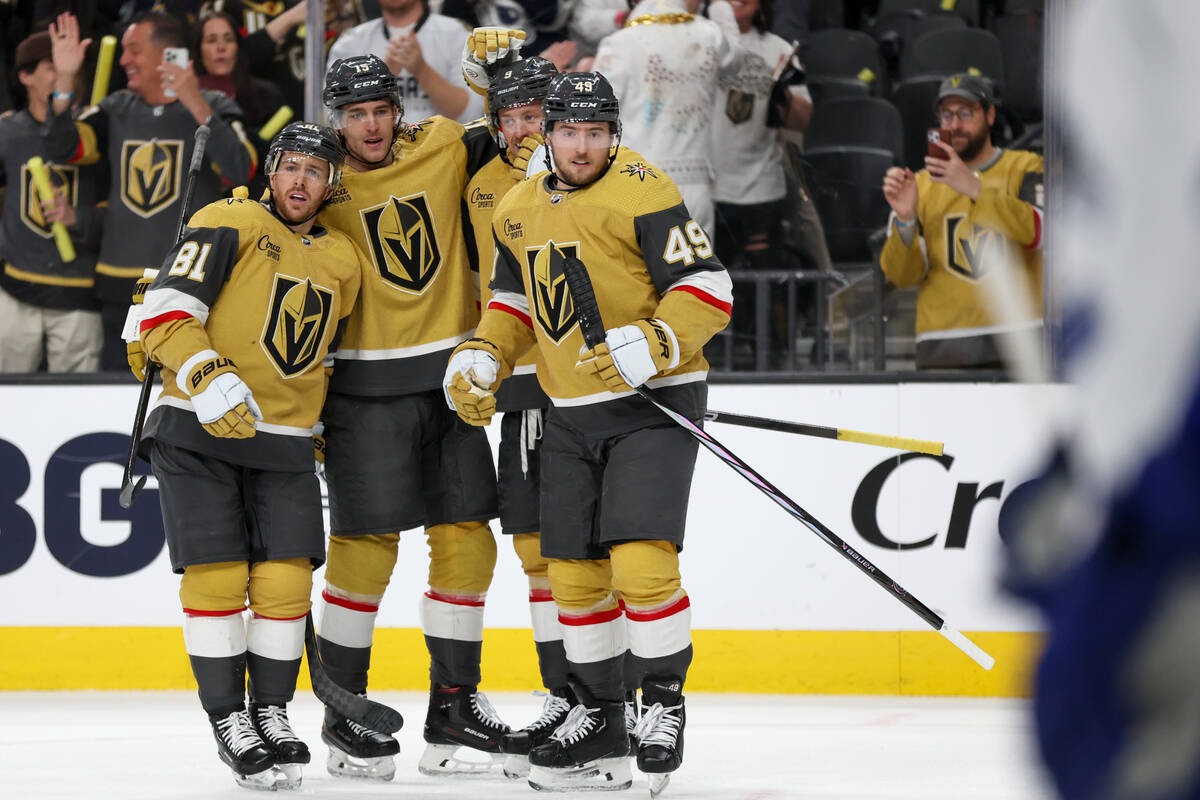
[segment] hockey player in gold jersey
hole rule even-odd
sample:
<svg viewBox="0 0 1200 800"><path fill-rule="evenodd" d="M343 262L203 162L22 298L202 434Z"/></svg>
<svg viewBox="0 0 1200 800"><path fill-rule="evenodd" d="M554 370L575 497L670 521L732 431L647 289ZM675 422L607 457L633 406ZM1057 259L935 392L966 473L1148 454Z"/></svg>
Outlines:
<svg viewBox="0 0 1200 800"><path fill-rule="evenodd" d="M220 756L233 770L238 783L255 788L299 787L300 766L311 759L306 745L292 732L285 709L296 689L314 569L325 560L320 488L313 470L313 427L318 422L328 382L326 361L359 294L364 257L346 235L314 225L316 211L337 186L343 157L339 140L330 128L294 122L275 137L267 158L271 199L261 203L237 197L208 204L193 215L183 238L168 254L140 305L140 341L147 357L162 364L163 389L147 422L142 446L157 477L172 568L182 574L180 593L184 614L184 638L203 707L210 717ZM245 698L247 675L250 683L249 710Z"/></svg>
<svg viewBox="0 0 1200 800"><path fill-rule="evenodd" d="M942 153L925 158L927 167L916 174L902 167L889 168L883 180L883 194L893 209L880 265L891 283L901 287L918 285L916 332L916 367L921 368L1002 368L999 336L1040 331L1042 308L1042 158L1036 153L995 148L989 135L996 111L986 79L969 73L948 77L940 86L935 111L943 130L949 130L952 141L930 144ZM1015 278L1023 284L1031 314L1002 320L989 308L987 284ZM1011 271L996 267L1016 265Z"/></svg>
<svg viewBox="0 0 1200 800"><path fill-rule="evenodd" d="M693 220L672 180L634 151L619 147L619 107L609 82L599 73L569 73L556 77L542 106L550 172L519 183L500 201L492 220L497 253L491 298L474 337L456 349L444 375L448 398L463 419L485 426L495 411L495 393L528 347L536 347L538 380L550 399L541 449L541 551L550 560L549 581L561 622L571 684L580 700L551 738L530 751L530 784L543 789L621 789L631 785L630 747L624 721L622 664L627 645L642 693L636 762L658 791L682 761L684 715L683 686L691 659L690 602L681 584L678 562L697 441L630 388L646 384L691 418L700 421L706 408L706 365L701 346L729 322L732 285L702 228ZM567 257L585 263L607 330L605 343L590 350L585 346L561 267Z"/></svg>
<svg viewBox="0 0 1200 800"><path fill-rule="evenodd" d="M497 152L484 125L467 128L441 116L405 123L395 77L378 56L358 56L335 61L326 74L323 99L349 154L342 186L318 219L353 236L370 261L360 300L339 350L324 414L331 528L319 639L329 676L351 692L366 691L375 618L396 561L400 531L423 526L430 546L429 587L420 599L422 627L431 658L429 706L423 732L427 745L418 767L425 774L485 772L502 763L501 745L508 730L479 690L484 603L496 560L496 543L487 521L497 515L496 476L485 433L464 424L446 407L439 382L452 349L471 335L478 321L478 277L471 270L462 216L462 193L469 178ZM393 737L352 725L327 708L322 738L330 745L329 770L332 774L388 780L393 776L398 743ZM491 755L487 762L454 758L464 745Z"/></svg>
<svg viewBox="0 0 1200 800"><path fill-rule="evenodd" d="M533 635L543 684L549 691L538 719L508 738L506 750L510 751L503 770L510 778L528 775L528 751L545 740L564 720L575 700L567 681L567 669L561 631L549 586L548 561L541 555L539 499L541 430L548 399L538 384L535 368L536 352L532 350L514 364L514 373L497 392L497 410L503 412L498 462L499 513L503 533L510 535L529 584L529 603ZM488 122L501 152L476 173L467 186L464 195L481 275L482 303L486 308L495 253L492 225L495 208L508 191L526 177L530 157L542 141L542 101L558 69L546 59L533 57L513 62L495 71L487 90Z"/></svg>

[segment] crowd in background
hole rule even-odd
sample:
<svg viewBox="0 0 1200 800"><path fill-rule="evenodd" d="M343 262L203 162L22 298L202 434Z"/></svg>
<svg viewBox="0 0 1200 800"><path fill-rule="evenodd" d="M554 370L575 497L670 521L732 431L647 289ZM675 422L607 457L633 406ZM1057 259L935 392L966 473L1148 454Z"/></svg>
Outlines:
<svg viewBox="0 0 1200 800"><path fill-rule="evenodd" d="M893 21L965 19L972 28L1014 12L1022 0L831 2L824 0L375 0L327 0L325 40L329 59L371 51L385 60L400 79L407 123L436 113L467 122L483 115L482 99L468 90L458 65L463 41L473 25L495 25L528 31L523 54L544 56L561 69L600 70L613 82L622 101L623 142L672 176L735 278L735 318L723 341L749 350L766 320L772 368L804 368L813 353L794 354L798 336L817 333L815 281L802 283L798 298L788 297L780 283L768 284L765 307L754 281L738 279L767 269L830 275L844 262L870 261L867 232L885 229L888 209L880 185L887 166L913 163L897 145L885 163L847 176L804 152L805 131L826 143L834 104L899 88L899 49L917 32ZM29 116L26 135L45 134L58 112L71 112L86 132L76 140L47 141L78 152L45 153L59 198L40 203L23 162L8 151L3 162L5 200L0 229L0 372L124 370L120 328L127 296L146 259L113 257L121 239L140 238L138 218L165 238L165 254L177 206L139 195L131 219L114 226L117 201L131 207L123 187L131 165L188 157L159 147L123 154L117 145L90 142L89 118L100 138L120 136L108 115L138 126L134 112L113 108L113 94L138 88L138 65L128 52L130 26L151 10L175 17L192 63L180 74L181 101L194 96L192 128L210 114L250 150L248 170L233 161L213 169L216 192L247 182L256 197L266 185L259 166L277 122L304 109L306 3L232 0L85 3L74 0L0 1L0 107L10 128L20 114ZM804 65L829 61L824 51L809 52L811 33L869 31L882 61L876 72L867 67L846 78L809 72L807 86ZM64 10L77 17L81 49L71 88L55 75L52 43L38 38ZM110 35L119 41L98 122L89 109L102 39ZM78 257L68 265L54 247L54 222L67 224ZM710 356L716 369L741 369L740 350L724 346ZM1009 115L996 120L998 142L1022 132L1023 123ZM851 204L853 249L840 246L847 202ZM937 122L927 99L919 133ZM163 98L140 94L150 113ZM850 134L834 132L835 143L844 151ZM77 157L89 145L97 151L91 160ZM233 101L225 107L211 93Z"/></svg>

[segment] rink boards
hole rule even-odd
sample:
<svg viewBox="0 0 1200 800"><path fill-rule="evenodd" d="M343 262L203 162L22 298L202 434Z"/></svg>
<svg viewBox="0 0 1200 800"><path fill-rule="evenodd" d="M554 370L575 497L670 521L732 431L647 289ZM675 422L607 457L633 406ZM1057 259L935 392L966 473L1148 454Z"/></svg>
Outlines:
<svg viewBox="0 0 1200 800"><path fill-rule="evenodd" d="M942 441L946 454L937 457L710 423L710 432L911 594L997 657L996 669L986 673L728 467L703 450L698 458L681 567L693 610L695 657L688 687L700 691L1013 696L1025 694L1039 638L1036 617L999 591L1002 556L997 519L1011 492L1032 474L1044 454L1053 417L1069 403L1067 386L914 382L879 385L712 386L709 406L723 411ZM193 686L179 628L178 580L168 568L153 478L130 511L117 502L137 386L0 386L0 650L0 689L183 688ZM402 535L400 559L378 618L371 683L377 689L419 689L428 685L427 658L419 630L418 599L425 586L425 542L419 530ZM537 684L524 577L508 542L501 541L495 579L486 604L483 676L488 690L524 690Z"/></svg>

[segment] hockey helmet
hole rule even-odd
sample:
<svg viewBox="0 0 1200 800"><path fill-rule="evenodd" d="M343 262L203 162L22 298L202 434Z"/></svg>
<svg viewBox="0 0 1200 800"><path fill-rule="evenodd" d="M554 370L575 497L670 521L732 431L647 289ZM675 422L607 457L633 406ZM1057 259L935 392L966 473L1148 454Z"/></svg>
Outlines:
<svg viewBox="0 0 1200 800"><path fill-rule="evenodd" d="M502 152L507 148L507 142L500 131L499 110L516 107L543 100L546 96L552 81L559 74L557 68L546 59L534 56L527 59L518 60L507 66L493 79L488 91L488 124Z"/></svg>
<svg viewBox="0 0 1200 800"><path fill-rule="evenodd" d="M609 150L608 165L592 182L601 178L616 160L621 139L620 108L612 86L600 72L565 72L554 78L543 102L543 132L547 139L544 157L547 169L556 172L553 162L553 154L549 139L554 124L560 122L607 122L613 137Z"/></svg>
<svg viewBox="0 0 1200 800"><path fill-rule="evenodd" d="M600 72L564 72L553 80L543 101L544 129L547 134L555 122L608 122L612 131L618 134L620 129L618 100L610 83Z"/></svg>
<svg viewBox="0 0 1200 800"><path fill-rule="evenodd" d="M403 115L403 105L398 82L384 61L375 55L363 55L336 60L327 71L321 100L332 116L340 109L351 104L375 100L390 100L397 109L397 123Z"/></svg>
<svg viewBox="0 0 1200 800"><path fill-rule="evenodd" d="M297 152L325 160L329 163L328 188L336 187L340 179L341 171L345 156L340 137L333 129L322 125L304 122L291 122L271 141L265 161L265 174L272 174L277 171L281 158L285 152Z"/></svg>

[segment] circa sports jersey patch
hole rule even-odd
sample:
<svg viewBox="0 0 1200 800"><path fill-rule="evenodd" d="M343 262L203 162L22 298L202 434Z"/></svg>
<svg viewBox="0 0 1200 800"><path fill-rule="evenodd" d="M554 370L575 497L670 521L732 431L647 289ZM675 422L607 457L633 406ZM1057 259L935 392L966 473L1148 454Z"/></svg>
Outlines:
<svg viewBox="0 0 1200 800"><path fill-rule="evenodd" d="M639 182L643 182L647 176L657 179L659 177L652 168L641 162L635 162L626 165L621 171L621 174L639 178Z"/></svg>
<svg viewBox="0 0 1200 800"><path fill-rule="evenodd" d="M123 141L121 152L121 198L125 205L136 214L144 218L149 218L174 203L179 194L184 144L182 140L131 140Z"/></svg>
<svg viewBox="0 0 1200 800"><path fill-rule="evenodd" d="M392 197L382 204L362 210L360 214L375 267L382 278L395 287L407 292L422 294L434 279L442 262L435 225L425 192L402 198Z"/></svg>
<svg viewBox="0 0 1200 800"><path fill-rule="evenodd" d="M579 258L579 243L557 244L551 241L540 247L526 248L526 258L532 297L532 316L550 339L559 344L577 323L572 300L567 285L563 268L563 259L568 256Z"/></svg>
<svg viewBox="0 0 1200 800"><path fill-rule="evenodd" d="M310 279L301 280L276 273L272 289L267 318L261 338L261 346L282 377L286 379L302 374L316 362L329 323L334 295L333 291L313 284Z"/></svg>
<svg viewBox="0 0 1200 800"><path fill-rule="evenodd" d="M25 225L36 234L47 239L53 236L52 228L44 219L40 202L34 187L32 174L26 163L21 169L21 191L20 216ZM67 203L72 206L76 206L78 202L78 169L73 166L62 166L47 162L46 167L48 171L51 185L57 191L64 191Z"/></svg>

